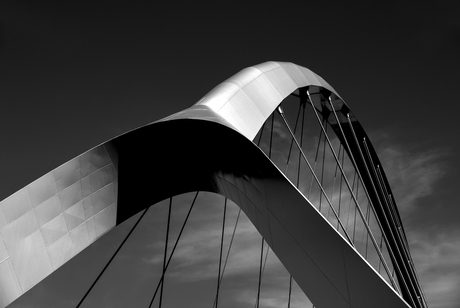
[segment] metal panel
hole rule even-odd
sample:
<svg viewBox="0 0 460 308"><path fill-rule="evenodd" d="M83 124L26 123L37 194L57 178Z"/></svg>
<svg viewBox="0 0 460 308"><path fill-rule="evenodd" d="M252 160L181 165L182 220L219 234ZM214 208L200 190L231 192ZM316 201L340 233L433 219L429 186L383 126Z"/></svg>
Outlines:
<svg viewBox="0 0 460 308"><path fill-rule="evenodd" d="M83 205L85 220L88 219L94 215L93 210L92 204L91 197L86 197L88 198L83 199Z"/></svg>
<svg viewBox="0 0 460 308"><path fill-rule="evenodd" d="M78 202L82 200L83 196L82 194L81 183L82 182L78 181L59 193L59 197L61 204L63 212Z"/></svg>
<svg viewBox="0 0 460 308"><path fill-rule="evenodd" d="M11 261L8 259L0 263L0 307L5 307L13 301L22 294L21 288L15 274Z"/></svg>
<svg viewBox="0 0 460 308"><path fill-rule="evenodd" d="M91 201L93 214L99 213L101 211L110 205L114 203L115 203L115 192L114 185L115 184L111 183L110 184L102 188L91 195Z"/></svg>
<svg viewBox="0 0 460 308"><path fill-rule="evenodd" d="M52 172L50 172L33 182L27 186L31 203L32 203L33 208L39 204L48 199L52 196L57 193L57 191L54 177Z"/></svg>
<svg viewBox="0 0 460 308"><path fill-rule="evenodd" d="M270 81L283 98L287 97L289 95L298 88L298 87L295 81L288 74L281 66L280 68L265 73L266 78Z"/></svg>
<svg viewBox="0 0 460 308"><path fill-rule="evenodd" d="M91 166L90 167L90 171L93 172L107 165L111 162L108 154L103 145L102 145L95 148L90 151L90 162Z"/></svg>
<svg viewBox="0 0 460 308"><path fill-rule="evenodd" d="M22 243L16 247L17 252L14 258L12 256L13 265L20 284L23 290L27 290L36 284L52 272L52 268L43 239L39 230L26 237Z"/></svg>
<svg viewBox="0 0 460 308"><path fill-rule="evenodd" d="M44 241L46 246L48 246L55 242L69 232L68 231L68 230L66 222L64 216L64 214L61 214L40 228L43 238Z"/></svg>
<svg viewBox="0 0 460 308"><path fill-rule="evenodd" d="M110 164L98 170L97 170L90 175L91 191L92 192L94 192L112 182L116 179L116 173L114 168L112 164Z"/></svg>
<svg viewBox="0 0 460 308"><path fill-rule="evenodd" d="M65 234L65 235L51 245L47 247L47 249L53 269L55 270L69 260L72 256L72 250L73 244L69 234Z"/></svg>
<svg viewBox="0 0 460 308"><path fill-rule="evenodd" d="M72 254L75 255L77 254L86 247L90 244L90 240L88 231L87 227L85 223L82 223L77 227L70 232L69 233L70 237L72 241Z"/></svg>
<svg viewBox="0 0 460 308"><path fill-rule="evenodd" d="M42 226L50 221L57 216L62 212L60 201L58 196L54 194L54 196L43 202L37 206L34 210L39 226Z"/></svg>
<svg viewBox="0 0 460 308"><path fill-rule="evenodd" d="M242 89L248 84L262 75L262 71L258 68L254 67L250 67L242 70L236 74L224 81L224 83L231 83L235 85L240 89Z"/></svg>
<svg viewBox="0 0 460 308"><path fill-rule="evenodd" d="M228 82L224 82L219 85L212 90L203 98L196 105L205 105L211 108L212 110L217 112L223 106L241 89L238 85Z"/></svg>
<svg viewBox="0 0 460 308"><path fill-rule="evenodd" d="M116 204L112 204L112 205L108 207L99 213L94 216L94 218L96 233L97 237L99 237L115 226L116 222L116 212L117 208Z"/></svg>
<svg viewBox="0 0 460 308"><path fill-rule="evenodd" d="M251 99L253 106L246 106L246 108L254 108L258 109L260 113L264 116L264 120L259 124L259 128L261 127L266 118L270 115L272 110L273 110L279 105L280 101L284 98L276 88L265 75L262 75L248 84L243 88L243 92Z"/></svg>
<svg viewBox="0 0 460 308"><path fill-rule="evenodd" d="M224 117L235 127L241 130L247 131L249 133L255 130L259 123L263 123L264 118L260 111L251 104L249 99L246 94L242 92L238 92L232 97L231 102L226 104L220 109L219 109L218 113Z"/></svg>
<svg viewBox="0 0 460 308"><path fill-rule="evenodd" d="M4 261L8 256L8 252L7 251L1 235L0 236L0 262Z"/></svg>
<svg viewBox="0 0 460 308"><path fill-rule="evenodd" d="M96 230L93 216L92 218L88 219L85 223L88 231L89 241L92 242L97 238Z"/></svg>
<svg viewBox="0 0 460 308"><path fill-rule="evenodd" d="M304 75L300 70L298 66L292 63L285 63L282 67L286 72L288 74L292 81L296 83L297 88L303 87L308 84L308 81Z"/></svg>
<svg viewBox="0 0 460 308"><path fill-rule="evenodd" d="M53 171L53 174L56 181L56 187L58 191L60 191L80 180L80 159L77 157L62 165Z"/></svg>
<svg viewBox="0 0 460 308"><path fill-rule="evenodd" d="M68 230L70 231L72 230L85 221L85 217L83 205L83 202L79 202L74 205L64 212L64 216L67 226Z"/></svg>
<svg viewBox="0 0 460 308"><path fill-rule="evenodd" d="M7 221L3 211L1 203L0 204L0 229L2 229L7 223Z"/></svg>
<svg viewBox="0 0 460 308"><path fill-rule="evenodd" d="M10 223L16 219L20 217L30 210L32 207L27 189L27 187L25 187L1 202L0 204L7 223Z"/></svg>
<svg viewBox="0 0 460 308"><path fill-rule="evenodd" d="M82 196L84 198L88 197L91 193L91 179L90 175L87 175L87 176L81 179Z"/></svg>
<svg viewBox="0 0 460 308"><path fill-rule="evenodd" d="M5 227L0 232L2 236L10 257L14 259L16 256L16 246L20 245L21 241L22 243L26 237L30 235L38 229L38 224L34 212L31 210Z"/></svg>
<svg viewBox="0 0 460 308"><path fill-rule="evenodd" d="M90 160L91 158L91 154L89 150L88 152L84 153L83 154L79 156L80 168L80 177L83 178L87 176L91 173L91 164Z"/></svg>

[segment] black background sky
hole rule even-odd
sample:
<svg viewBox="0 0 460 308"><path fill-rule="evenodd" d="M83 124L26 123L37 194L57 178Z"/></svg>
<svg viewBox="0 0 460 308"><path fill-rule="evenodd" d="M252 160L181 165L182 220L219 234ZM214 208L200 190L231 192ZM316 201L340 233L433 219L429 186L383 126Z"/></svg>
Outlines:
<svg viewBox="0 0 460 308"><path fill-rule="evenodd" d="M376 137L377 147L396 149L409 163L425 157L425 167L436 167L439 172L430 184L430 191L417 197L413 206L418 210L405 217L410 230L431 230L424 237L433 241L434 234L444 234L452 240L459 230L458 219L460 212L457 199L460 144L457 136L460 129L457 118L460 110L457 92L460 80L460 1L355 1L241 2L213 1L206 2L74 1L19 1L1 0L0 8L0 200L63 163L94 146L131 129L147 124L192 105L215 86L245 67L271 60L292 62L307 67L327 80L349 105L370 135Z"/></svg>

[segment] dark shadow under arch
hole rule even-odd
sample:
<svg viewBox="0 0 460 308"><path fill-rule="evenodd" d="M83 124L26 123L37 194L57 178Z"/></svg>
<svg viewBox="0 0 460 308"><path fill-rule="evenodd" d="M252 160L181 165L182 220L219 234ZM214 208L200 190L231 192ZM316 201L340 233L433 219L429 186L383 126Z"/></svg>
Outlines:
<svg viewBox="0 0 460 308"><path fill-rule="evenodd" d="M155 123L128 133L110 141L117 153L119 178L117 225L147 207L169 197L192 191L209 191L228 197L240 206L312 302L319 307L408 307L401 299L349 244L321 215L287 179L258 147L234 130L214 122L200 120L183 119Z"/></svg>

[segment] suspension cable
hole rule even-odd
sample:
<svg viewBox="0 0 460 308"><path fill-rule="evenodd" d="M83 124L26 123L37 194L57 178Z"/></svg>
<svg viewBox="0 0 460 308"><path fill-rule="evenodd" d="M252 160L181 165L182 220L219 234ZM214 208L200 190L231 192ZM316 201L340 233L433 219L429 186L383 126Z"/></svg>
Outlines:
<svg viewBox="0 0 460 308"><path fill-rule="evenodd" d="M381 252L378 248L378 245L373 235L369 226L366 221L358 202L358 201L351 188L348 180L343 169L344 168L340 168L343 177L352 196L354 200L356 209L357 209L362 221L363 221L365 227L370 236L374 246L379 256L384 263L385 268L388 274L389 273L389 269L385 261ZM330 95L328 99L331 107L336 120L343 136L345 142L348 149L350 149L348 142L340 124L340 122L332 102ZM324 128L321 122L308 90L307 91L307 95L309 99L318 121L324 131ZM336 163L340 165L340 163L336 155L329 138L327 137L326 133L324 133L336 161ZM351 158L354 163L355 169L357 166L353 156L350 151ZM392 285L397 288L393 280ZM357 170L359 178L360 176L359 170Z"/></svg>
<svg viewBox="0 0 460 308"><path fill-rule="evenodd" d="M220 278L220 283L219 281L220 285L222 282L226 267L229 256L232 246L238 223L241 212L241 208L239 208L239 209L236 220L232 235L229 246L227 252L226 257ZM213 307L215 307L216 303L216 299L215 297Z"/></svg>
<svg viewBox="0 0 460 308"><path fill-rule="evenodd" d="M341 171L347 185L347 186L351 193L355 202L356 208L358 211L363 222L365 227L370 234L371 235L371 239L376 250L384 265L386 271L389 273L389 269L387 264L383 257L382 253L378 249L378 245L373 235L370 230L370 228L366 222L358 202L352 191L350 190L350 186L348 180L345 175L343 168ZM354 157L351 152L351 149L344 133L339 119L333 105L330 95L328 99L333 112L333 113L345 142L345 144L350 151L350 156L357 173L358 173L358 177L362 182L362 178L359 171ZM363 184L363 186L369 201L370 199L366 187ZM398 290L396 285L394 281L390 280L395 290ZM315 108L313 108L318 119L320 118L317 113ZM309 93L307 90L307 94L309 97L311 103L312 101ZM383 229L380 224L381 231ZM376 220L380 223L378 219ZM335 157L334 150L333 152Z"/></svg>
<svg viewBox="0 0 460 308"><path fill-rule="evenodd" d="M197 191L193 200L190 208L185 219L178 236L165 267L162 275L159 282L158 283L153 296L149 305L149 308L151 308L152 305L157 293L160 286L163 282L166 270L167 270L173 255L175 251L180 239L186 224L193 208L198 195L199 191Z"/></svg>
<svg viewBox="0 0 460 308"><path fill-rule="evenodd" d="M265 125L265 122L264 122L260 131L259 139L257 143L257 147L258 145L259 147L260 143L264 129Z"/></svg>
<svg viewBox="0 0 460 308"><path fill-rule="evenodd" d="M167 252L168 243L170 226L170 221L172 206L172 197L170 197L169 207L168 212L167 226L166 233L165 248L164 252L163 265L163 269L162 276L164 276L166 271L165 264L166 266ZM164 287L164 277L162 280L160 292L159 307L160 308L161 308L162 304L163 291Z"/></svg>
<svg viewBox="0 0 460 308"><path fill-rule="evenodd" d="M272 144L273 134L274 118L275 113L272 113L271 129L270 136L269 150L269 154L268 157L271 158Z"/></svg>
<svg viewBox="0 0 460 308"><path fill-rule="evenodd" d="M218 298L220 289L221 275L222 256L223 244L224 240L225 224L226 213L227 203L227 198L225 198L224 204L224 208L223 219L222 228L221 243L220 248L219 265L218 270L217 287L215 303L215 307L217 308L218 306Z"/></svg>
<svg viewBox="0 0 460 308"><path fill-rule="evenodd" d="M92 284L83 297L77 305L76 308L80 307L83 302L101 277L123 246L132 233L144 216L150 207L147 207L140 216L129 232L119 246L102 270Z"/></svg>
<svg viewBox="0 0 460 308"><path fill-rule="evenodd" d="M320 133L319 135L318 142L316 150L315 159L313 170L313 172L316 172L316 167L317 161L319 150L320 143L322 136L323 131L320 128ZM309 191L307 195L307 198L309 198L311 193L313 183L313 179L314 179L312 176L310 183Z"/></svg>
<svg viewBox="0 0 460 308"><path fill-rule="evenodd" d="M259 272L258 289L256 305L256 308L259 308L260 294L261 284L262 276L262 272L263 254L264 242L264 238L262 237L261 249L260 260Z"/></svg>
<svg viewBox="0 0 460 308"><path fill-rule="evenodd" d="M335 216L339 222L341 227L345 234L345 235L352 246L354 246L347 232L339 218L338 219L337 213L333 207L332 206L331 202L326 193L324 189L320 184L319 180L313 170L300 145L297 140L295 140L296 144L300 151L306 163L310 170L310 171L315 179L316 182L319 186L321 191L324 195ZM293 133L284 115L284 113L280 107L278 105L278 111L283 119L291 135L293 135Z"/></svg>
<svg viewBox="0 0 460 308"><path fill-rule="evenodd" d="M287 175L287 171L290 159L290 157L294 141L294 140L291 136L291 141L288 154L287 161L285 168L284 174ZM294 128L294 135L295 135L297 127L299 117L302 104L299 104L299 108L297 114L296 120Z"/></svg>
<svg viewBox="0 0 460 308"><path fill-rule="evenodd" d="M303 143L304 123L305 113L305 106L304 104L300 104L303 105L302 119L301 122L300 141L300 146L302 149ZM299 150L298 165L297 184L297 188L299 188L300 179L301 165L301 153ZM295 137L295 132L294 135Z"/></svg>
<svg viewBox="0 0 460 308"><path fill-rule="evenodd" d="M324 173L325 163L326 141L327 131L325 131L324 134L323 149L321 173L321 177L320 184L323 188ZM319 211L321 212L322 199L322 195L320 193L320 198ZM327 126L326 127L327 129Z"/></svg>
<svg viewBox="0 0 460 308"><path fill-rule="evenodd" d="M288 304L287 308L290 308L291 299L292 289L292 282L293 278L292 275L290 275L289 284L288 300Z"/></svg>

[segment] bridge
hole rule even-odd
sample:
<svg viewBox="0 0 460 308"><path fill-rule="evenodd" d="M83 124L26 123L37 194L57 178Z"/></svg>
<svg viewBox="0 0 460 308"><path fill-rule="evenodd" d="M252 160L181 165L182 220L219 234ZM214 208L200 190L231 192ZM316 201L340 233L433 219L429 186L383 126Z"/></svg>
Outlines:
<svg viewBox="0 0 460 308"><path fill-rule="evenodd" d="M391 189L377 155L365 131L339 94L322 78L304 67L285 62L267 62L243 70L216 87L190 108L112 139L80 155L31 183L0 203L0 307L5 307L39 283L109 231L136 215L140 216L132 231L154 205L163 202L169 210L164 222L166 237L160 271L149 305L162 305L162 296L168 275L168 267L188 222L189 216L199 193L210 192L223 196L222 231L217 276L212 305L216 307L223 301L221 286L224 281L225 257L224 242L227 202L233 201L254 226L261 238L258 286L253 304L259 307L265 256L271 250L289 273L287 308L291 305L291 287L294 281L315 307L428 307L412 259L401 219ZM169 239L172 203L175 196L196 192L175 242ZM84 293L76 306L84 305L85 300L118 253L119 248ZM227 250L229 256L233 236ZM129 232L120 249L129 239Z"/></svg>

